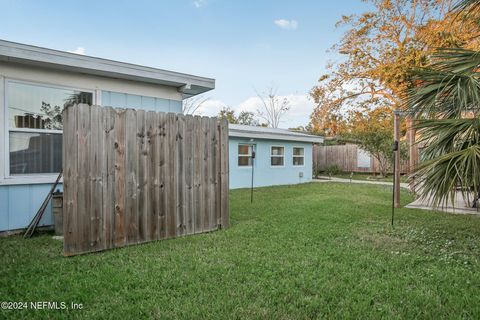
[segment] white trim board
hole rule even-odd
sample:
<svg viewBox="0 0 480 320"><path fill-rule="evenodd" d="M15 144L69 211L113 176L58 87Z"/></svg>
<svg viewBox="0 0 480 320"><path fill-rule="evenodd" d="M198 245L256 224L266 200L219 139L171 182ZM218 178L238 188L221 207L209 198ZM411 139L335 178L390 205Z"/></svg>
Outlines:
<svg viewBox="0 0 480 320"><path fill-rule="evenodd" d="M74 90L83 91L92 93L92 104L95 105L97 103L96 98L96 91L92 90L67 86L62 86L54 85L33 81L26 81L0 76L0 112L4 117L4 121L1 121L0 126L0 139L4 139L3 148L0 152L3 152L3 157L0 157L0 185L11 185L34 184L43 184L54 183L59 173L48 173L17 175L10 175L9 142L9 132L26 132L62 134L62 130L39 129L17 128L9 128L7 83L17 83L41 86L49 88L54 88Z"/></svg>
<svg viewBox="0 0 480 320"><path fill-rule="evenodd" d="M296 145L292 146L292 167L298 168L305 167L305 147L303 146L299 146ZM295 165L294 166L293 161L295 157L300 158L300 157L303 158L303 165ZM294 149L297 148L303 149L303 155L295 155L294 153Z"/></svg>
<svg viewBox="0 0 480 320"><path fill-rule="evenodd" d="M253 138L259 139L274 140L295 141L302 142L319 143L323 143L324 140L323 137L318 136L297 136L281 134L263 133L244 132L234 131L230 129L229 134L230 137Z"/></svg>
<svg viewBox="0 0 480 320"><path fill-rule="evenodd" d="M285 129L271 128L261 127L257 126L253 126L230 124L229 127L229 137L251 138L262 139L274 140L295 141L301 142L320 143L324 143L324 138L321 136L311 135L306 133L290 131Z"/></svg>
<svg viewBox="0 0 480 320"><path fill-rule="evenodd" d="M270 145L270 168L282 168L286 166L285 160L286 156L286 149L284 145ZM280 158L284 159L283 160L283 164L281 165L273 165L272 166L271 161L273 157ZM282 148L283 150L283 154L279 155L273 155L272 152L272 148Z"/></svg>
<svg viewBox="0 0 480 320"><path fill-rule="evenodd" d="M0 74L0 115L2 115L5 121L0 121L0 141L2 141L5 143L0 143L0 183L4 180L6 171L5 163L6 153L6 140L9 136L5 137L5 124L8 120L6 116L5 99L6 99L5 92L5 78Z"/></svg>
<svg viewBox="0 0 480 320"><path fill-rule="evenodd" d="M149 67L83 55L18 43L2 40L0 40L0 60L27 65L44 67L50 69L61 70L128 80L158 84L175 87L178 91L187 96L191 96L209 91L215 88L215 79Z"/></svg>

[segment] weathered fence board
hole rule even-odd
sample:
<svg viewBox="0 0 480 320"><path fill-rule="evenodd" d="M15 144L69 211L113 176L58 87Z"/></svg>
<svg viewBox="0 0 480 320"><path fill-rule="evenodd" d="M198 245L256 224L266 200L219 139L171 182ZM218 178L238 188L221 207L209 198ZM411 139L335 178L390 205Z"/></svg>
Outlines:
<svg viewBox="0 0 480 320"><path fill-rule="evenodd" d="M348 172L358 172L379 173L379 166L378 162L374 157L370 157L370 167L363 167L359 166L358 158L359 146L352 144L348 144L346 145L342 145L322 146L314 145L313 150L313 167L317 172L326 170L329 166L336 165L341 171ZM401 173L409 173L409 164L408 160L401 161Z"/></svg>
<svg viewBox="0 0 480 320"><path fill-rule="evenodd" d="M72 255L102 250L155 240L169 238L214 230L228 226L228 124L215 118L198 117L105 107L79 105L65 109L63 142L65 146L63 157L64 173L64 255Z"/></svg>

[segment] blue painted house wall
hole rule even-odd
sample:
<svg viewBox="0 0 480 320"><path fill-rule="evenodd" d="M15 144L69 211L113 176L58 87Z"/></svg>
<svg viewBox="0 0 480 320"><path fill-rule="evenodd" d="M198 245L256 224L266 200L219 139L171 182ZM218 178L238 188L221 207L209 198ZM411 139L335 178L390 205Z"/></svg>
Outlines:
<svg viewBox="0 0 480 320"><path fill-rule="evenodd" d="M24 228L30 223L51 188L51 184L32 184L28 185L16 185L0 186L0 231ZM51 206L50 202L45 213L40 222L39 226L53 225L53 220ZM60 184L57 189L62 190L62 186Z"/></svg>
<svg viewBox="0 0 480 320"><path fill-rule="evenodd" d="M256 151L256 157L254 161L254 187L277 185L294 184L308 182L312 180L312 143L277 140L256 139L252 143L249 138L229 137L229 180L231 189L242 188L246 188L251 186L251 182L252 168L238 166L238 144L254 144ZM270 158L271 146L284 146L285 150L284 167L272 167ZM304 147L304 166L293 166L293 147ZM300 173L303 173L303 177L300 177Z"/></svg>

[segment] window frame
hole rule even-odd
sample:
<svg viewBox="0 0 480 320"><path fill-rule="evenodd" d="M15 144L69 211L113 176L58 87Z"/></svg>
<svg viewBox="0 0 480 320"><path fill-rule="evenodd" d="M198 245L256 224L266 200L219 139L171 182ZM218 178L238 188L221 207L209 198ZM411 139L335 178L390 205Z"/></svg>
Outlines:
<svg viewBox="0 0 480 320"><path fill-rule="evenodd" d="M305 147L301 146L292 146L292 166L295 167L304 167L305 165ZM297 158L303 158L303 164L301 165L295 165L294 163L294 159ZM303 155L295 155L294 153L294 148L303 149Z"/></svg>
<svg viewBox="0 0 480 320"><path fill-rule="evenodd" d="M9 128L9 121L8 98L8 87L10 83L17 83L27 85L38 86L47 88L73 90L78 91L87 92L92 94L92 105L96 105L97 97L96 90L94 89L79 88L66 85L58 85L45 82L40 82L0 76L0 113L4 115L4 120L0 127L0 138L3 134L4 147L3 151L4 155L3 159L3 168L1 168L2 164L0 161L0 169L4 175L0 175L0 185L30 184L53 183L56 179L59 173L41 173L19 174L10 175L10 132L42 133L57 134L63 134L63 130L53 129L16 128Z"/></svg>
<svg viewBox="0 0 480 320"><path fill-rule="evenodd" d="M254 144L244 143L241 142L237 144L237 167L241 169L248 169L252 168L252 165L243 166L239 165L238 161L240 157L246 157L251 158L252 156L252 146L254 150L255 149L255 145ZM241 156L238 152L238 147L241 145L248 146L248 153L247 155L243 154ZM251 164L254 164L253 158L251 161Z"/></svg>
<svg viewBox="0 0 480 320"><path fill-rule="evenodd" d="M270 145L270 167L273 168L284 168L285 166L285 146L283 145ZM272 157L283 158L283 165L272 165ZM281 155L273 155L272 153L272 149L274 148L282 148L283 150L283 154Z"/></svg>

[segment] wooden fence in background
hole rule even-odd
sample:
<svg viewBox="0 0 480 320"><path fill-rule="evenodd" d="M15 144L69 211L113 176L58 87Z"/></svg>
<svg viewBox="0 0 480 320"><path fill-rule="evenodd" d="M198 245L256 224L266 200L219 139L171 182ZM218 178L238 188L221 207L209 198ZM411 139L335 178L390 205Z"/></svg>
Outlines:
<svg viewBox="0 0 480 320"><path fill-rule="evenodd" d="M379 166L378 161L361 150L357 145L351 144L342 145L324 146L314 145L313 150L313 162L314 170L320 171L325 171L329 166L336 165L341 171L350 172L379 173ZM401 173L409 173L409 165L408 160L403 160L401 163Z"/></svg>
<svg viewBox="0 0 480 320"><path fill-rule="evenodd" d="M228 184L228 122L212 118L137 110L83 105L65 108L63 115L64 220L64 254L68 256L83 253L97 251L155 240L205 232L227 227L229 222Z"/></svg>

